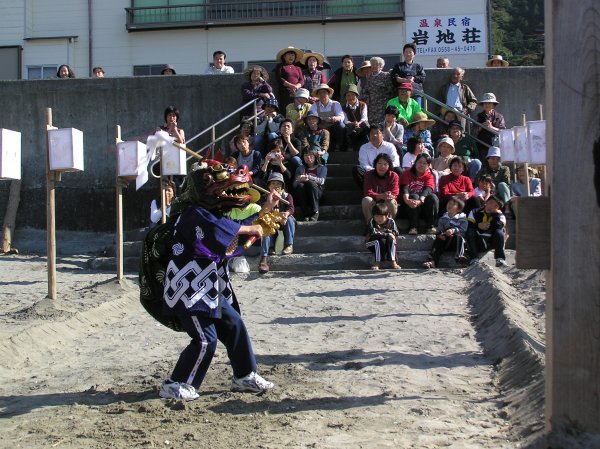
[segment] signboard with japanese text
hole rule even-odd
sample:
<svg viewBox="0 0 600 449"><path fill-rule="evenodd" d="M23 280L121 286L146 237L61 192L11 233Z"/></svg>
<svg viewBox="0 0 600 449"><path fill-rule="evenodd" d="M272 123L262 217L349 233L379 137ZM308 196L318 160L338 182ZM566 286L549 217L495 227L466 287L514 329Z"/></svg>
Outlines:
<svg viewBox="0 0 600 449"><path fill-rule="evenodd" d="M448 54L487 54L487 30L485 14L465 14L467 15L443 16L415 16L406 18L406 42L415 44L417 48L417 55L425 55L442 56Z"/></svg>

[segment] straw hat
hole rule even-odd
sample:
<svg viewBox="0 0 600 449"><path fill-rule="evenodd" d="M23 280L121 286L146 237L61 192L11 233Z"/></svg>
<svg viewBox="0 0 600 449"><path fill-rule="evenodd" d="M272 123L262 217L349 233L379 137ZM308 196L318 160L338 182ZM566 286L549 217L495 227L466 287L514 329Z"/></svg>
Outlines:
<svg viewBox="0 0 600 449"><path fill-rule="evenodd" d="M369 60L365 60L360 67L356 70L356 74L360 77L365 77L367 70L369 73L371 69L371 65Z"/></svg>
<svg viewBox="0 0 600 449"><path fill-rule="evenodd" d="M484 103L490 103L499 104L499 103L496 99L496 97L494 93L484 93L483 96L482 100L479 101L480 106L481 105Z"/></svg>
<svg viewBox="0 0 600 449"><path fill-rule="evenodd" d="M262 78L266 81L268 81L269 77L267 70L263 67L259 65L253 65L248 67L248 68L244 73L250 80L251 73L257 69L260 73Z"/></svg>
<svg viewBox="0 0 600 449"><path fill-rule="evenodd" d="M333 95L334 91L334 89L330 87L330 86L324 83L320 83L312 92L312 95L316 97L319 90L326 90L328 91L330 96Z"/></svg>
<svg viewBox="0 0 600 449"><path fill-rule="evenodd" d="M301 61L303 65L306 65L309 58L312 57L316 58L319 66L322 66L324 62L324 57L321 53L306 52L302 57Z"/></svg>
<svg viewBox="0 0 600 449"><path fill-rule="evenodd" d="M429 119L426 113L422 112L416 112L412 117L412 121L408 126L410 127L418 123L425 123L429 126L431 126L436 122L433 120Z"/></svg>
<svg viewBox="0 0 600 449"><path fill-rule="evenodd" d="M300 61L302 58L304 54L301 50L297 48L292 46L287 46L289 47L284 48L278 52L275 59L278 63L281 60L282 56L289 52L293 52L294 53L296 57L296 61Z"/></svg>
<svg viewBox="0 0 600 449"><path fill-rule="evenodd" d="M492 57L486 62L486 66L491 68L493 60L494 61L501 61L503 67L505 67L509 66L509 65L508 61L503 60L503 57L500 55L492 55Z"/></svg>

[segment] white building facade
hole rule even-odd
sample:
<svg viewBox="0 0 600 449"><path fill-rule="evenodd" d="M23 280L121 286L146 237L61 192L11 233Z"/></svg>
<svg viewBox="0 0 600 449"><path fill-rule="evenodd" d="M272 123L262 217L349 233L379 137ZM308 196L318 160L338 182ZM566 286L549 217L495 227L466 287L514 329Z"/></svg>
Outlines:
<svg viewBox="0 0 600 449"><path fill-rule="evenodd" d="M94 66L101 66L108 76L156 75L165 64L173 64L178 74L202 74L212 61L214 50L223 50L227 55L227 62L239 72L252 63L260 63L272 68L276 52L289 45L325 54L333 68L339 66L341 55L352 54L357 65L374 55L386 59L386 70L401 59L403 44L413 41L417 46L417 61L427 68L435 67L438 56L448 56L451 66L482 67L488 58L488 0L455 0L451 2L439 0L273 0L260 2L208 0L57 0L0 0L0 79L34 79L55 77L58 65L68 64L78 77L89 77Z"/></svg>

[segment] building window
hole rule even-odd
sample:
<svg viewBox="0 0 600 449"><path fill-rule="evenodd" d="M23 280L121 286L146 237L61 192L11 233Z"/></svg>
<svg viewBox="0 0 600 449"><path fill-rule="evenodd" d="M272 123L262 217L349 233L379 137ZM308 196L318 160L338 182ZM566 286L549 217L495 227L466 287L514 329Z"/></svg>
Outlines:
<svg viewBox="0 0 600 449"><path fill-rule="evenodd" d="M27 79L31 80L42 79L47 79L56 78L57 74L58 66L56 65L44 65L40 66L27 66Z"/></svg>
<svg viewBox="0 0 600 449"><path fill-rule="evenodd" d="M133 75L136 76L160 75L162 71L166 64L160 64L158 65L139 65L133 67Z"/></svg>

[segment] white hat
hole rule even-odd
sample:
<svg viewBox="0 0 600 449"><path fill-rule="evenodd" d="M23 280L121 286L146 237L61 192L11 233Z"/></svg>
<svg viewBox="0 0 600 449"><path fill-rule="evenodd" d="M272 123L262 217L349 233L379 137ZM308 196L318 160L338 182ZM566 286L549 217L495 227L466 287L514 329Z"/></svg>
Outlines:
<svg viewBox="0 0 600 449"><path fill-rule="evenodd" d="M489 147L486 159L490 157L497 157L501 158L501 152L500 148L495 146L490 146L492 147Z"/></svg>
<svg viewBox="0 0 600 449"><path fill-rule="evenodd" d="M455 146L452 138L448 137L442 137L438 142L436 148L439 152L440 145L443 143L445 143L451 146L452 148L452 153L456 152L455 151Z"/></svg>
<svg viewBox="0 0 600 449"><path fill-rule="evenodd" d="M485 93L484 92L483 97L479 102L480 105L484 103L490 103L499 104L494 93Z"/></svg>

